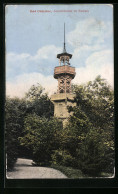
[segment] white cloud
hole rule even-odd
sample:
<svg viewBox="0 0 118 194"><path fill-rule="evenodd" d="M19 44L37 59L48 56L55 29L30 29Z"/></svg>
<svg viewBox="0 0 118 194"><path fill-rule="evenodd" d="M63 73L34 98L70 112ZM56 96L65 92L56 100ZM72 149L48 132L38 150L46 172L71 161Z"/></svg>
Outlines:
<svg viewBox="0 0 118 194"><path fill-rule="evenodd" d="M104 21L93 18L89 18L82 20L78 22L75 29L69 33L68 33L67 37L68 43L69 43L74 47L76 48L77 47L81 48L82 47L85 45L87 45L91 46L95 44L96 45L103 44L106 38L107 38L112 34L113 26L111 22L104 22Z"/></svg>
<svg viewBox="0 0 118 194"><path fill-rule="evenodd" d="M61 52L61 48L57 47L53 45L48 45L46 46L45 46L39 49L36 54L35 56L32 56L32 60L37 60L46 59L50 60L54 59L57 54L57 53Z"/></svg>
<svg viewBox="0 0 118 194"><path fill-rule="evenodd" d="M54 68L56 65L55 60L58 64L58 62L56 58L57 53L61 52L61 48L57 47L53 45L48 45L39 49L35 55L31 55L27 53L23 53L19 54L11 52L6 55L6 73L7 77L6 90L6 94L11 96L12 97L16 96L23 97L24 95L33 84L40 83L45 89L45 91L49 93L49 95L53 93L57 90L57 81L53 78L53 74Z"/></svg>
<svg viewBox="0 0 118 194"><path fill-rule="evenodd" d="M13 82L7 82L6 85L6 94L11 97L13 97L17 96L21 98L24 97L25 93L29 90L31 86L37 84L37 83L41 84L42 87L45 88L45 92L48 92L49 96L50 95L55 92L56 92L57 86L57 80L54 79L52 74L52 76L45 76L39 73L30 73L28 74L24 74L17 76L16 81L12 83Z"/></svg>
<svg viewBox="0 0 118 194"><path fill-rule="evenodd" d="M94 45L90 46L88 45L84 45L80 48L78 47L74 49L72 61L72 65L73 63L76 67L81 66L79 67L84 66L86 65L86 61L89 56L93 53L97 51L100 51L106 48L105 47L104 45L100 46L102 45Z"/></svg>
<svg viewBox="0 0 118 194"><path fill-rule="evenodd" d="M79 84L84 83L85 83L88 81L93 80L97 77L96 76L100 75L107 80L109 84L113 87L113 80L114 76L113 65L112 56L113 54L111 50L103 50L105 51L96 52L89 56L86 61L86 65L87 66L83 67L76 68L76 75L73 81L73 83ZM33 84L39 83L44 87L46 92L50 95L57 91L58 82L53 77L53 75L49 76L42 75L41 73L28 73L26 74L18 75L14 83L8 82L7 81L6 93L12 97L16 96L21 97L25 96L24 95Z"/></svg>
<svg viewBox="0 0 118 194"><path fill-rule="evenodd" d="M62 49L53 45L48 45L39 49L35 55L31 55L28 53L23 53L19 54L11 52L6 54L6 70L7 78L12 78L23 73L39 72L41 73L48 74L51 72L52 74L52 70L54 67L56 59L56 54L60 52L61 50ZM50 65L51 63L51 67Z"/></svg>
<svg viewBox="0 0 118 194"><path fill-rule="evenodd" d="M111 86L113 86L113 76L114 78L113 71L113 24L110 22L105 22L101 20L98 20L94 18L88 18L78 22L74 30L70 32L67 36L68 43L71 44L74 50L73 53L72 63L76 68L76 76L74 80L73 79L73 83L84 83L90 80L94 80L97 75L100 75L108 81Z"/></svg>
<svg viewBox="0 0 118 194"><path fill-rule="evenodd" d="M111 50L102 50L104 51L94 52L91 56L90 55L86 61L87 66L91 65L94 70L94 67L98 68L98 69L102 66L104 66L108 64L114 65L113 64L113 51Z"/></svg>
<svg viewBox="0 0 118 194"><path fill-rule="evenodd" d="M81 84L82 83L86 83L87 81L91 81L95 79L97 77L95 76L101 75L101 77L106 79L111 86L113 87L114 83L114 77L113 60L113 51L111 50L104 50L102 51L96 52L92 54L87 58L86 62L86 66L84 67L76 68L76 76L74 80L73 79L73 83Z"/></svg>

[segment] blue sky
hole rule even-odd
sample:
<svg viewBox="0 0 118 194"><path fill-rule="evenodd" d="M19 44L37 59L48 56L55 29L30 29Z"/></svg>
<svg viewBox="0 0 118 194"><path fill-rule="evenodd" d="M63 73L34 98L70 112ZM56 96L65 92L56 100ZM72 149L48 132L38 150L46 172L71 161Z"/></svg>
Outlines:
<svg viewBox="0 0 118 194"><path fill-rule="evenodd" d="M73 55L73 57L70 62L76 69L76 76L72 83L80 84L92 80L99 74L106 79L111 86L113 86L113 10L112 5L98 5L94 4L90 5L85 4L67 5L49 5L7 5L5 11L6 42L6 93L12 97L15 96L23 97L31 85L38 83L45 87L46 91L50 94L57 90L57 81L53 77L54 66L58 66L58 60L55 56L63 50L63 35L64 21L66 25L66 50ZM43 11L47 10L51 12L38 12L42 10ZM71 9L71 12L66 11ZM34 10L35 12L30 12Z"/></svg>

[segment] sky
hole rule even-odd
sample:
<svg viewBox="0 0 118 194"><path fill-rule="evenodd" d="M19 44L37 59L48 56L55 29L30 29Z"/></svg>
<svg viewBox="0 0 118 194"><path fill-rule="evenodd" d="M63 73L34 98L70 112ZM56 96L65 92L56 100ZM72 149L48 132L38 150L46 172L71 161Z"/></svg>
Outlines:
<svg viewBox="0 0 118 194"><path fill-rule="evenodd" d="M64 31L64 22L65 24L65 30L66 48L67 52L73 55L71 61L70 59L71 66L75 67L76 71L76 75L72 82L76 84L83 84L88 81L93 80L99 75L107 80L113 89L114 82L113 39L113 7L109 4L64 4L54 5L56 4L34 5L13 5L7 5L5 9L5 37L6 57L6 95L13 97L17 97L22 98L32 85L40 84L44 87L46 92L50 95L57 91L57 80L53 77L55 65L56 66L60 65L56 56L63 51Z"/></svg>

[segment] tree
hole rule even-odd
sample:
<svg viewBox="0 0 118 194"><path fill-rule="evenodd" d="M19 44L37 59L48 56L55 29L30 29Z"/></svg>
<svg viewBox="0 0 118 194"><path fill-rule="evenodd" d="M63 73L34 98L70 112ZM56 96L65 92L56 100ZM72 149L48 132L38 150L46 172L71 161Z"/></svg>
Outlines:
<svg viewBox="0 0 118 194"><path fill-rule="evenodd" d="M91 129L90 130L86 135L85 138L82 142L80 148L79 146L77 150L77 158L79 158L78 163L78 167L85 173L96 176L97 175L102 172L112 173L113 175L114 163L114 152L113 143L112 141L112 145L110 145L111 143L110 141L109 144L105 140L104 131L99 129L93 129L95 128Z"/></svg>
<svg viewBox="0 0 118 194"><path fill-rule="evenodd" d="M74 134L75 132L77 134L77 138L79 138L77 147L76 152L78 160L78 167L82 169L86 172L88 173L95 174L101 172L102 170L105 171L109 172L109 171L113 173L114 163L114 100L113 91L106 81L99 76L92 82L88 82L87 85L82 86L75 86L74 91L75 89L77 106L78 107L70 108L70 110L73 110L73 114L70 118L68 128L70 131L73 125L74 130Z"/></svg>
<svg viewBox="0 0 118 194"><path fill-rule="evenodd" d="M27 113L34 113L42 117L51 118L49 117L53 116L54 112L54 108L53 104L50 100L47 94L45 93L44 92L44 88L39 84L35 85L33 85L26 94L26 97L25 98L27 102Z"/></svg>
<svg viewBox="0 0 118 194"><path fill-rule="evenodd" d="M76 94L76 99L77 107L68 107L69 111L73 111L73 115L70 116L69 121L67 125L63 131L61 135L61 148L57 151L55 153L53 157L56 163L60 163L62 165L68 165L83 170L83 172L93 176L97 176L100 172L104 171L108 172L113 173L114 165L114 105L113 92L112 90L105 80L98 76L93 82L89 82L85 85L77 85L73 86L73 89Z"/></svg>
<svg viewBox="0 0 118 194"><path fill-rule="evenodd" d="M17 157L24 157L31 158L33 153L32 149L31 149L27 145L27 147L20 144L19 137L24 137L24 119L30 114L34 114L41 117L50 118L53 114L53 105L50 100L47 94L43 92L45 91L44 90L38 83L36 86L34 85L30 88L24 99L15 98L11 98L7 97L6 100L6 113L5 122L6 126L5 133L5 138L6 142L5 143L6 147L7 159L8 170L13 168L14 164L17 159Z"/></svg>
<svg viewBox="0 0 118 194"><path fill-rule="evenodd" d="M5 142L7 157L7 164L8 170L12 169L15 162L19 154L19 150L20 144L17 137L22 136L23 124L23 120L26 110L26 104L24 100L23 99L21 100L17 98L11 98L7 97L6 99L5 114Z"/></svg>
<svg viewBox="0 0 118 194"><path fill-rule="evenodd" d="M101 127L105 129L107 129L107 127L111 128L114 127L114 100L113 91L106 81L99 76L92 82L89 82L85 85L84 86L80 85L81 86L75 86L74 90L76 94L76 101L78 106L81 106L81 108L87 115L90 119L94 127Z"/></svg>
<svg viewBox="0 0 118 194"><path fill-rule="evenodd" d="M52 163L66 166L70 166L76 168L81 169L83 172L93 176L98 176L101 171L106 172L113 173L114 163L114 100L113 91L110 87L105 80L98 76L93 82L89 82L85 85L74 85L73 90L76 94L75 100L78 106L74 107L68 107L68 111L73 111L73 114L71 115L67 124L63 129L62 122L56 118L52 117L53 115L53 105L50 100L47 94L45 94L43 88L39 85L31 87L24 100L14 99L8 98L6 105L6 133L8 160L9 165L12 157L14 162L18 155L18 151L19 143L20 141L20 146L25 146L30 153L32 153L32 158L36 164L43 165L48 165Z"/></svg>
<svg viewBox="0 0 118 194"><path fill-rule="evenodd" d="M44 118L46 117L41 117L35 114L29 114L25 119L24 133L24 137L19 138L21 143L21 145L23 145L31 149L33 153L33 160L36 164L43 165L47 165L51 163L52 159L51 154L52 156L53 151L59 147L58 143L59 144L57 136L58 133L62 127L62 122L55 118L50 119Z"/></svg>

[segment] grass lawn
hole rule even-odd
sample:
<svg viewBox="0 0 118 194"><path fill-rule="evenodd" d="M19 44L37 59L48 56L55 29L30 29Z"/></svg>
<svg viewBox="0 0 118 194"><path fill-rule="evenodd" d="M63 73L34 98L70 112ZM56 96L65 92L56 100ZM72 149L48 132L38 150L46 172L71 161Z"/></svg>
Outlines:
<svg viewBox="0 0 118 194"><path fill-rule="evenodd" d="M60 171L65 174L68 178L85 178L88 177L84 175L81 170L72 168L72 167L59 166L59 165L52 164L51 167Z"/></svg>
<svg viewBox="0 0 118 194"><path fill-rule="evenodd" d="M68 167L52 164L51 167L60 171L64 174L69 178L73 179L80 178L91 178L93 177L92 176L85 174L80 170L79 169L75 169L71 167ZM101 172L99 175L95 175L97 176L92 178L103 178L111 177L114 175L110 173Z"/></svg>

